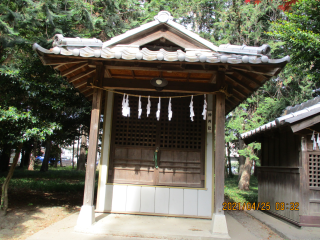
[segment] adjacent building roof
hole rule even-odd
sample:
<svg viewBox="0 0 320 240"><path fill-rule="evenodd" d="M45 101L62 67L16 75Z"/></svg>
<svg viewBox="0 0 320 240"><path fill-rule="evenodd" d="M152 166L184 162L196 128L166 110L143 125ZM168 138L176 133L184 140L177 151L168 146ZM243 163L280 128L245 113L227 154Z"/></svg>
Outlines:
<svg viewBox="0 0 320 240"><path fill-rule="evenodd" d="M320 97L317 97L313 99L303 103L297 105L293 107L287 107L285 111L287 114L276 119L253 130L241 134L241 138L244 139L252 138L261 133L268 131L272 129L278 128L284 125L292 125L301 121L319 114L320 112ZM305 125L304 127L306 127L317 124L319 122L317 121L311 121L309 125ZM296 132L302 130L302 128L294 128L293 131Z"/></svg>

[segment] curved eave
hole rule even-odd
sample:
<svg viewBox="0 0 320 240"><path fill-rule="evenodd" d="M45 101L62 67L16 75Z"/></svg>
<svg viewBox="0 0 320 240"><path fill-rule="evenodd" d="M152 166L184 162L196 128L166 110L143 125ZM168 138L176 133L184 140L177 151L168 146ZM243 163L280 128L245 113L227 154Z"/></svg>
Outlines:
<svg viewBox="0 0 320 240"><path fill-rule="evenodd" d="M141 50L136 46L132 47L132 46L115 47L111 48L95 49L88 47L71 49L67 49L63 47L55 47L49 50L43 48L36 43L33 45L33 49L42 55L45 54L80 57L98 59L96 58L109 59L138 60L155 61L163 61L173 62L177 61L182 62L191 62L212 63L235 64L278 64L290 62L290 58L289 56L279 59L270 59L266 56L249 56L241 54L218 54L204 49L184 51L179 50L175 52L170 52L163 49L156 51L151 51L145 48Z"/></svg>
<svg viewBox="0 0 320 240"><path fill-rule="evenodd" d="M173 52L168 52L164 50L156 51L150 51L146 49L140 50L135 49L133 55L132 49L125 48L109 49L107 53L102 54L102 50L93 49L88 47L74 50L68 50L64 48L55 48L48 50L43 48L37 44L33 44L33 48L40 57L44 65L50 65L58 71L84 95L87 99L91 100L93 90L88 86L88 82L95 76L95 70L94 66L95 62L103 62L108 68L112 78L124 78L134 80L146 80L153 74L158 74L161 72L168 74L165 78L173 82L185 82L185 84L192 84L196 83L200 86L215 85L215 77L218 71L225 71L225 81L233 95L226 100L226 114L230 112L272 77L277 75L291 58L285 57L281 59L268 59L260 57L255 56L246 58L239 56L223 54L217 55L207 50L199 50L185 53L181 51ZM133 71L133 76L121 76L116 74L117 71ZM149 71L143 76L133 77L135 73L139 75L139 71ZM176 72L181 77L170 77L171 72ZM198 79L196 72L205 75L202 79ZM75 56L72 51L76 52L79 51L79 55ZM190 74L195 76L189 78Z"/></svg>

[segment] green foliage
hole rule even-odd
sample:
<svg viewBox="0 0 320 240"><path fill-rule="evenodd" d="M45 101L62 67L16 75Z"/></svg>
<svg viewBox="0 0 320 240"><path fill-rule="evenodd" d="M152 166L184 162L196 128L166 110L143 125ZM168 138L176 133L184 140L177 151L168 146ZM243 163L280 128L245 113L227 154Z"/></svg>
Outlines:
<svg viewBox="0 0 320 240"><path fill-rule="evenodd" d="M255 33L246 34L244 29L232 35L233 38L240 32L244 35L237 39L255 39L262 43L269 43L272 48L272 58L280 58L288 55L291 57L291 61L277 77L272 79L268 82L242 104L237 107L227 118L226 129L226 141L235 141L241 133L254 129L280 116L286 107L295 105L310 99L315 95L313 90L319 88L320 46L319 29L320 21L320 2L316 0L301 0L292 5L290 12L279 12L277 5L282 2L272 1L263 1L259 4L247 4L239 7L238 11L243 12L247 9L254 15L253 19L248 19L242 27L252 25L250 29L254 29L258 22L263 23L260 28L261 32L260 37L254 37ZM249 157L253 160L257 159L247 148L239 153L244 156ZM256 151L260 149L260 145L256 143L250 146ZM261 21L255 22L250 21L256 19L255 15L260 15ZM264 6L265 10L259 8Z"/></svg>
<svg viewBox="0 0 320 240"><path fill-rule="evenodd" d="M225 189L224 187L225 197L226 197L232 202L243 203L248 202L253 203L258 201L258 181L256 177L252 176L251 175L250 182L250 189L249 191L245 191L239 190L238 186L238 182L237 178L226 178L225 181Z"/></svg>
<svg viewBox="0 0 320 240"><path fill-rule="evenodd" d="M83 130L88 131L90 104L69 84L49 67L42 64L38 57L31 49L31 44L35 42L46 48L51 48L54 35L58 33L71 37L99 38L104 41L127 30L137 26L142 13L139 9L142 3L134 0L130 1L95 1L91 4L81 0L69 1L56 0L50 1L46 0L36 1L25 0L17 1L4 1L0 2L0 82L2 86L0 90L1 124L8 128L1 128L0 149L5 142L13 144L29 140L31 138L43 140L50 134L52 140L59 144L70 143L78 133L77 129L81 125Z"/></svg>
<svg viewBox="0 0 320 240"><path fill-rule="evenodd" d="M5 137L0 138L0 144L14 144L17 142L23 142L35 137L40 140L45 140L46 136L52 134L54 130L61 128L57 123L53 122L40 121L40 119L32 115L32 111L26 112L20 111L14 107L10 107L7 109L5 109L0 106L0 120L2 127L0 130L0 134ZM8 135L2 135L6 133Z"/></svg>
<svg viewBox="0 0 320 240"><path fill-rule="evenodd" d="M288 55L291 57L291 61L287 66L285 70L280 76L280 84L290 105L298 104L313 97L313 90L320 87L320 71L319 73L320 64L320 2L316 0L301 0L292 6L291 11L285 13L284 19L274 22L268 34L277 40L276 48L274 48L273 55L278 56Z"/></svg>
<svg viewBox="0 0 320 240"><path fill-rule="evenodd" d="M10 189L14 191L23 191L27 190L47 192L79 192L83 191L85 178L85 172L81 171L77 171L69 167L61 167L53 168L55 167L50 167L48 172L30 171L16 170L10 182ZM0 184L3 184L5 178L4 174L0 174ZM97 180L96 182L96 189L97 187Z"/></svg>

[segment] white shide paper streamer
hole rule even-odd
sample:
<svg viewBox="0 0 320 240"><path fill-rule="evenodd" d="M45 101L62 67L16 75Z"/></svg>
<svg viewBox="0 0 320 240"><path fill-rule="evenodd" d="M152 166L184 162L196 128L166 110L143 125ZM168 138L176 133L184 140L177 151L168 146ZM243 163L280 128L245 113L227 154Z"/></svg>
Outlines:
<svg viewBox="0 0 320 240"><path fill-rule="evenodd" d="M158 109L156 113L157 118L158 122L160 120L160 116L161 102L161 98L159 97Z"/></svg>
<svg viewBox="0 0 320 240"><path fill-rule="evenodd" d="M171 121L172 117L172 107L171 102L171 98L170 96L168 107L168 120Z"/></svg>
<svg viewBox="0 0 320 240"><path fill-rule="evenodd" d="M147 110L147 117L149 117L151 108L151 105L150 96L148 96Z"/></svg>
<svg viewBox="0 0 320 240"><path fill-rule="evenodd" d="M190 115L191 121L194 121L194 115L195 117L193 106L193 96L192 94L190 105L189 104L190 110Z"/></svg>
<svg viewBox="0 0 320 240"><path fill-rule="evenodd" d="M207 112L207 107L206 94L204 94L204 102L202 116L203 114L203 120L206 120Z"/></svg>
<svg viewBox="0 0 320 240"><path fill-rule="evenodd" d="M139 96L138 111L138 119L141 119L142 110L141 97L142 96Z"/></svg>
<svg viewBox="0 0 320 240"><path fill-rule="evenodd" d="M129 98L127 97L130 97L126 94L124 94L122 104L122 115L126 117L130 117L130 111L129 102Z"/></svg>
<svg viewBox="0 0 320 240"><path fill-rule="evenodd" d="M161 103L161 99L159 96L158 110L157 108L156 116L158 121L160 120L160 115Z"/></svg>
<svg viewBox="0 0 320 240"><path fill-rule="evenodd" d="M311 139L313 142L313 150L316 150L316 145L317 143L316 138L314 134L315 131L313 131Z"/></svg>

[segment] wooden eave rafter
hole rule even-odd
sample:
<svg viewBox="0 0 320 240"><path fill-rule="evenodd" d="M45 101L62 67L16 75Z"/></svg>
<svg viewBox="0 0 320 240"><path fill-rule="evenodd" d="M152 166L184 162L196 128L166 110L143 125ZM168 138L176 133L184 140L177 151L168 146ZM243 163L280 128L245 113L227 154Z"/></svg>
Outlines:
<svg viewBox="0 0 320 240"><path fill-rule="evenodd" d="M80 73L75 76L74 76L69 79L68 80L69 83L75 82L76 80L81 79L85 77L90 74L94 73L96 71L95 69L91 70L93 69L88 69L90 70L86 70L85 72Z"/></svg>
<svg viewBox="0 0 320 240"><path fill-rule="evenodd" d="M78 90L80 91L78 92L83 93L93 88L91 87L85 86L87 87L85 87L81 89Z"/></svg>
<svg viewBox="0 0 320 240"><path fill-rule="evenodd" d="M258 74L268 76L270 77L275 76L278 70L278 68L274 68L273 70L268 70L268 68L267 67L266 71L264 71L260 68L256 66L250 66L245 68L243 67L239 68L241 67L236 67L232 66L231 68L235 70L238 70L242 72L249 72Z"/></svg>
<svg viewBox="0 0 320 240"><path fill-rule="evenodd" d="M86 62L77 64L74 66L68 69L61 72L61 76L66 76L82 68L87 66L89 64Z"/></svg>
<svg viewBox="0 0 320 240"><path fill-rule="evenodd" d="M257 80L253 77L248 74L237 70L237 71L234 72L236 73L243 78L247 79L248 81L253 82L259 87L261 87L263 83Z"/></svg>
<svg viewBox="0 0 320 240"><path fill-rule="evenodd" d="M227 75L225 76L233 82L237 84L235 85L240 85L242 87L246 90L250 92L252 92L255 90L249 86L246 85L239 80L235 77L232 75Z"/></svg>
<svg viewBox="0 0 320 240"><path fill-rule="evenodd" d="M153 85L151 85L149 81L143 80L122 79L116 78L104 78L102 86L106 89L136 90L149 91L156 91ZM161 92L170 92L193 93L210 93L215 92L219 90L215 84L205 83L196 83L190 82L187 84L184 82L177 82L171 81Z"/></svg>
<svg viewBox="0 0 320 240"><path fill-rule="evenodd" d="M87 80L84 80L79 83L75 84L74 83L74 87L77 89L83 86L87 85Z"/></svg>
<svg viewBox="0 0 320 240"><path fill-rule="evenodd" d="M82 63L87 62L87 60L82 58L83 59L75 58L69 58L65 56L63 56L63 58L57 56L55 57L42 57L43 63L45 65L61 65L75 63Z"/></svg>
<svg viewBox="0 0 320 240"><path fill-rule="evenodd" d="M208 93L217 91L221 83L217 82L217 75L222 71L225 77L225 83L229 84L233 89L232 95L227 101L226 107L228 112L232 110L255 91L260 86L272 76L271 72L277 74L283 68L284 64L259 64L259 66L252 66L252 64L235 64L187 62L176 62L156 61L111 59L91 58L68 56L51 55L49 56L42 56L44 62L48 65L52 65L56 70L60 70L61 74L66 77L71 84L71 81L78 90L88 99L92 98L93 91L92 87L88 85L96 70L96 64L99 62L105 66L103 85L104 89L129 90L156 91L148 80L153 78L154 73L150 74L144 73L144 75L136 74L135 71L166 73L165 72L171 73L166 78L169 82L168 86L162 91L167 92L196 93ZM131 71L131 75L113 74L111 70L120 70ZM203 78L190 77L193 73L206 74L211 74ZM179 76L179 73L184 73L186 77ZM170 75L174 75L177 73L175 77Z"/></svg>

